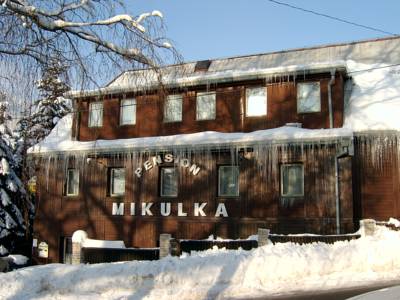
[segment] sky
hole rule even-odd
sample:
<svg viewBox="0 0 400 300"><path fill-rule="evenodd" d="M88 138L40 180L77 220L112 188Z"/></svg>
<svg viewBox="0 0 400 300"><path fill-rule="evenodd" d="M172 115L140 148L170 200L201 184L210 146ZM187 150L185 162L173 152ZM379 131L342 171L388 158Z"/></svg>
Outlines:
<svg viewBox="0 0 400 300"><path fill-rule="evenodd" d="M159 10L163 13L167 29L167 35L173 42L185 61L208 59L269 52L297 48L383 37L388 35L321 17L275 4L267 0L125 0L128 10L135 15L146 11ZM337 17L400 35L400 23L398 15L400 11L400 0L394 0L373 1L369 0L337 0L333 1L301 0L278 0L286 3Z"/></svg>

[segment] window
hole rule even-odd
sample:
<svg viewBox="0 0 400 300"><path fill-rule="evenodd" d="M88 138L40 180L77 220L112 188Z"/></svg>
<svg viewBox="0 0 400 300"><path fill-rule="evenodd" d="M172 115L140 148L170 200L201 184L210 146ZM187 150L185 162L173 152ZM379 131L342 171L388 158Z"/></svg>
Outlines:
<svg viewBox="0 0 400 300"><path fill-rule="evenodd" d="M182 121L182 95L168 95L165 101L164 110L164 121L167 122L177 122Z"/></svg>
<svg viewBox="0 0 400 300"><path fill-rule="evenodd" d="M302 113L319 112L321 111L320 90L320 82L315 82L311 83L297 83L297 112Z"/></svg>
<svg viewBox="0 0 400 300"><path fill-rule="evenodd" d="M101 127L103 123L103 103L101 102L91 102L89 106L89 127Z"/></svg>
<svg viewBox="0 0 400 300"><path fill-rule="evenodd" d="M257 87L253 88L247 88L246 91L246 115L247 117L256 116L262 116L267 115L267 92L265 87Z"/></svg>
<svg viewBox="0 0 400 300"><path fill-rule="evenodd" d="M215 92L200 92L202 93L197 93L196 104L196 120L211 120L215 119L216 115L216 96Z"/></svg>
<svg viewBox="0 0 400 300"><path fill-rule="evenodd" d="M136 99L122 99L120 103L120 125L134 125L136 122Z"/></svg>
<svg viewBox="0 0 400 300"><path fill-rule="evenodd" d="M111 197L112 196L120 196L124 195L125 191L125 169L123 168L111 168L110 171L109 189Z"/></svg>
<svg viewBox="0 0 400 300"><path fill-rule="evenodd" d="M220 166L218 170L218 196L230 196L230 197L239 195L239 167L237 166Z"/></svg>
<svg viewBox="0 0 400 300"><path fill-rule="evenodd" d="M79 170L75 169L68 169L67 172L66 191L66 195L69 196L74 196L79 194Z"/></svg>
<svg viewBox="0 0 400 300"><path fill-rule="evenodd" d="M299 197L304 196L304 168L302 164L282 164L281 167L281 196L286 197Z"/></svg>
<svg viewBox="0 0 400 300"><path fill-rule="evenodd" d="M161 175L160 186L161 184L160 191L160 196L165 197L177 197L178 195L178 176L177 171L176 169L172 167L167 167L169 168L161 168Z"/></svg>

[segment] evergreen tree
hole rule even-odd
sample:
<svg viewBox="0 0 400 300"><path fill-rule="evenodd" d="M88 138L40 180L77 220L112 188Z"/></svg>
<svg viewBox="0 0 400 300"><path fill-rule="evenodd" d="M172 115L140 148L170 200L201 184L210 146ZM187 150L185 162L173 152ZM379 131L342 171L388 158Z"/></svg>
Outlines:
<svg viewBox="0 0 400 300"><path fill-rule="evenodd" d="M70 100L63 97L63 95L71 89L65 82L66 75L68 67L58 60L51 60L45 67L42 73L42 78L38 83L38 88L40 95L40 99L35 102L35 111L31 119L21 119L21 128L29 129L30 133L26 133L25 137L32 141L29 142L29 146L41 141L47 136L61 118L71 111L71 107Z"/></svg>
<svg viewBox="0 0 400 300"><path fill-rule="evenodd" d="M8 104L4 100L4 95L0 104L0 257L6 255L13 250L16 244L25 238L26 228L22 210L27 201L27 195L23 184L16 173L17 164L14 159L12 148L12 138L11 131L8 126L8 123L11 119L7 113Z"/></svg>

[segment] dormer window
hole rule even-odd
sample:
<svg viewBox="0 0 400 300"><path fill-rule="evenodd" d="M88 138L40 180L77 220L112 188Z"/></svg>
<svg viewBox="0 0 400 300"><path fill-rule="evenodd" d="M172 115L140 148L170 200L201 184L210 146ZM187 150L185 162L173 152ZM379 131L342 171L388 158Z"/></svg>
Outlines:
<svg viewBox="0 0 400 300"><path fill-rule="evenodd" d="M198 94L197 92L196 103L196 120L214 120L216 117L216 93L214 92L199 92Z"/></svg>
<svg viewBox="0 0 400 300"><path fill-rule="evenodd" d="M321 110L320 84L319 82L311 82L307 83L297 83L297 113L307 113L320 112Z"/></svg>
<svg viewBox="0 0 400 300"><path fill-rule="evenodd" d="M120 107L120 125L132 125L136 124L136 99L132 98L133 99L125 99L121 100Z"/></svg>
<svg viewBox="0 0 400 300"><path fill-rule="evenodd" d="M89 121L88 126L91 127L101 127L103 124L103 102L91 102L89 106Z"/></svg>
<svg viewBox="0 0 400 300"><path fill-rule="evenodd" d="M265 87L252 87L250 88L246 88L246 116L248 117L259 116L263 116L267 115L267 91Z"/></svg>
<svg viewBox="0 0 400 300"><path fill-rule="evenodd" d="M182 121L182 95L168 95L165 101L164 110L164 122L178 122Z"/></svg>

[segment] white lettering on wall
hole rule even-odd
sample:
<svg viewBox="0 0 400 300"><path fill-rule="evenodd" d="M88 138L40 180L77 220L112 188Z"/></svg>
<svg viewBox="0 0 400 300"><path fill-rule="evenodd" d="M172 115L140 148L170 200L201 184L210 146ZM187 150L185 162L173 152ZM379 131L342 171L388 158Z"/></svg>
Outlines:
<svg viewBox="0 0 400 300"><path fill-rule="evenodd" d="M143 163L143 167L142 167L138 167L134 172L137 177L141 178L143 174L143 168L146 172L154 168L153 167L160 165L164 162L167 163L171 163L175 161L176 164L182 166L180 167L189 168L189 173L193 173L191 174L196 175L200 172L200 167L199 167L195 164L191 164L190 160L187 158L178 158L180 157L175 158L172 154L169 153L165 154L163 159L161 155L157 155L150 158Z"/></svg>
<svg viewBox="0 0 400 300"><path fill-rule="evenodd" d="M150 209L153 204L154 203L148 202L150 203L142 203L142 210L141 212L142 216L146 216L146 215L150 216L154 216L153 215Z"/></svg>
<svg viewBox="0 0 400 300"><path fill-rule="evenodd" d="M156 155L158 156L154 156L152 159L153 161L153 165L157 165L162 164L162 159L160 155Z"/></svg>
<svg viewBox="0 0 400 300"><path fill-rule="evenodd" d="M134 173L135 173L138 178L140 178L142 174L142 168L140 167L136 169Z"/></svg>
<svg viewBox="0 0 400 300"><path fill-rule="evenodd" d="M189 172L191 172L194 174L192 175L197 175L199 173L200 169L201 168L196 166L198 165L194 164L190 167Z"/></svg>
<svg viewBox="0 0 400 300"><path fill-rule="evenodd" d="M174 160L174 156L171 154L166 154L164 157L164 161L167 163L172 163Z"/></svg>
<svg viewBox="0 0 400 300"><path fill-rule="evenodd" d="M220 217L222 215L224 217L228 217L227 211L224 203L219 203L217 208L216 210L215 217Z"/></svg>
<svg viewBox="0 0 400 300"><path fill-rule="evenodd" d="M113 203L112 208L112 215L122 215L120 216L124 215L124 203Z"/></svg>
<svg viewBox="0 0 400 300"><path fill-rule="evenodd" d="M206 215L203 210L206 205L208 204L206 203L202 203L200 206L199 203L194 203L194 216L206 216Z"/></svg>
<svg viewBox="0 0 400 300"><path fill-rule="evenodd" d="M187 216L187 213L183 211L183 203L178 203L178 215L179 217L186 216Z"/></svg>
<svg viewBox="0 0 400 300"><path fill-rule="evenodd" d="M153 166L149 160L145 161L143 165L146 171L147 171L153 168Z"/></svg>
<svg viewBox="0 0 400 300"><path fill-rule="evenodd" d="M163 203L165 202L161 203L161 215L164 216L169 216L171 213L171 203Z"/></svg>
<svg viewBox="0 0 400 300"><path fill-rule="evenodd" d="M186 168L190 166L190 162L189 159L185 158L180 160L180 164L182 167L186 167Z"/></svg>
<svg viewBox="0 0 400 300"><path fill-rule="evenodd" d="M164 202L158 203L160 210L160 215L164 217L171 216L172 211L176 212L178 217L187 217L189 212L184 211L184 207L182 202L176 203ZM205 209L208 203L206 202L199 203L195 202L197 203L193 203L193 217L203 217L207 216ZM153 216L153 212L151 210L153 206L154 202L146 202L140 204L141 211L137 213L143 216ZM116 203L116 202L112 204L112 215L121 216L125 215L124 203ZM228 217L227 209L224 203L218 203L215 213L215 217ZM136 216L136 203L131 201L128 214L132 216ZM177 209L172 210L173 204Z"/></svg>

